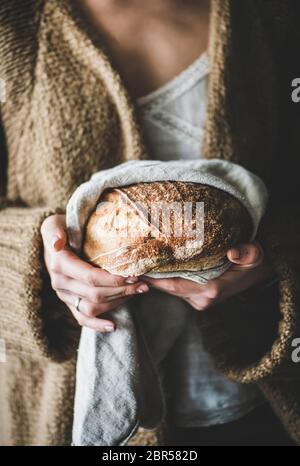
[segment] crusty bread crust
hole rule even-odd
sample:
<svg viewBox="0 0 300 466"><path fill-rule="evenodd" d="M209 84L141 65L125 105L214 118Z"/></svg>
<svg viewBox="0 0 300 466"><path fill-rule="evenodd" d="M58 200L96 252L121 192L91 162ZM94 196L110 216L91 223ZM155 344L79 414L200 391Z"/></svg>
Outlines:
<svg viewBox="0 0 300 466"><path fill-rule="evenodd" d="M161 272L184 271L199 271L218 266L223 263L227 250L235 244L249 240L253 227L251 219L246 209L237 199L225 192L213 187L194 183L176 182L165 182L141 183L117 189L105 191L100 198L100 203L89 219L86 228L86 234L84 244L84 255L91 262L112 273L127 276L137 276L152 271ZM174 228L181 221L176 212L172 213L169 235L164 232L163 217L158 217L155 222L150 216L151 209L155 203L176 203L182 204L190 201L194 206L196 202L204 202L204 240L191 243L191 238L183 232L179 237L174 234ZM195 209L193 209L193 222L196 221Z"/></svg>

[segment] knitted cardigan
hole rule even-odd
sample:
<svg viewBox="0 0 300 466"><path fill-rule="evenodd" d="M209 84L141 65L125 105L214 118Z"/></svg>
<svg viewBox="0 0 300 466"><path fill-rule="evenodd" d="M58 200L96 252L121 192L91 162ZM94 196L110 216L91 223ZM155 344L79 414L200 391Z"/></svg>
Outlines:
<svg viewBox="0 0 300 466"><path fill-rule="evenodd" d="M79 330L69 311L56 297L43 264L40 228L42 222L50 213L63 212L70 194L94 172L129 160L149 157L135 106L100 39L88 30L71 0L2 0L0 6L0 77L6 84L6 101L1 103L0 190L0 343L6 347L6 362L0 362L0 444L5 445L70 445L74 389L75 359ZM212 0L209 51L212 68L209 85L208 109L203 150L206 158L219 157L239 163L263 178L271 193L269 208L258 234L268 259L279 277L278 289L249 290L199 315L204 341L216 364L230 379L244 383L256 382L290 434L300 445L300 365L292 362L292 339L300 337L299 300L300 211L297 164L299 149L299 113L297 105L291 102L291 80L300 75L297 45L300 41L298 23L300 2L273 0ZM150 431L140 428L128 444L145 445L163 443L162 428Z"/></svg>

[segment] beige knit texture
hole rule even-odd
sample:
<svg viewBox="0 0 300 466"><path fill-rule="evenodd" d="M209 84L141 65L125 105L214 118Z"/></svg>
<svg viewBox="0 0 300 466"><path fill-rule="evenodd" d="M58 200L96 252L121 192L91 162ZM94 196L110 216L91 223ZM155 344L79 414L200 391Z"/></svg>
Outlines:
<svg viewBox="0 0 300 466"><path fill-rule="evenodd" d="M79 331L68 310L55 296L44 268L40 224L50 213L63 212L70 194L94 172L128 160L148 157L134 104L98 38L93 37L79 17L73 2L68 0L2 0L0 6L0 77L6 81L7 102L1 104L1 121L3 136L0 148L0 337L6 342L7 362L0 365L0 445L70 445L74 388L75 360ZM240 163L264 178L272 194L268 213L259 233L259 237L280 279L279 296L276 302L249 291L198 317L205 321L203 338L216 363L230 378L244 383L257 382L293 438L300 444L300 367L291 362L291 340L300 336L299 313L299 296L300 210L297 195L297 160L299 152L299 119L287 103L290 79L296 77L299 38L297 5L277 0L212 0L211 25L209 51L212 67L209 85L208 113L203 151L207 158L220 157ZM149 431L140 428L128 443L144 445L162 444L161 428Z"/></svg>

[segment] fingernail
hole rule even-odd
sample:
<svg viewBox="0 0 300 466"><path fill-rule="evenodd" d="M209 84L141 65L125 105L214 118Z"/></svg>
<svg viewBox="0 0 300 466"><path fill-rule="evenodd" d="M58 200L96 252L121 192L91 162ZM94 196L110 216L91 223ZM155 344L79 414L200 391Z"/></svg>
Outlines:
<svg viewBox="0 0 300 466"><path fill-rule="evenodd" d="M139 293L144 293L148 291L149 291L149 287L145 284L143 284L139 286L136 291Z"/></svg>
<svg viewBox="0 0 300 466"><path fill-rule="evenodd" d="M115 329L113 325L106 325L104 328L105 332L110 333L108 332L113 332Z"/></svg>
<svg viewBox="0 0 300 466"><path fill-rule="evenodd" d="M137 277L135 277L131 276L133 277L129 277L126 279L126 283L131 284L138 282L139 278Z"/></svg>
<svg viewBox="0 0 300 466"><path fill-rule="evenodd" d="M232 249L232 259L235 260L239 259L241 256L241 250L239 248L236 248Z"/></svg>
<svg viewBox="0 0 300 466"><path fill-rule="evenodd" d="M52 240L52 247L55 249L57 249L58 246L60 241L61 241L61 238L57 236L54 236Z"/></svg>

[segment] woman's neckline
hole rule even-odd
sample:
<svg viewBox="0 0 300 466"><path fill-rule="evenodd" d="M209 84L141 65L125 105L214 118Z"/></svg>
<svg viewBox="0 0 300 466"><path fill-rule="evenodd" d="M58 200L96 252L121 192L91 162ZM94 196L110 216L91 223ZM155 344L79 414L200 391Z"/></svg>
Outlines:
<svg viewBox="0 0 300 466"><path fill-rule="evenodd" d="M154 90L142 96L135 99L136 103L140 106L146 105L152 101L166 92L168 92L176 87L186 78L194 73L194 71L198 68L203 71L203 76L209 73L209 63L208 54L206 50L187 67L174 77L161 86Z"/></svg>

